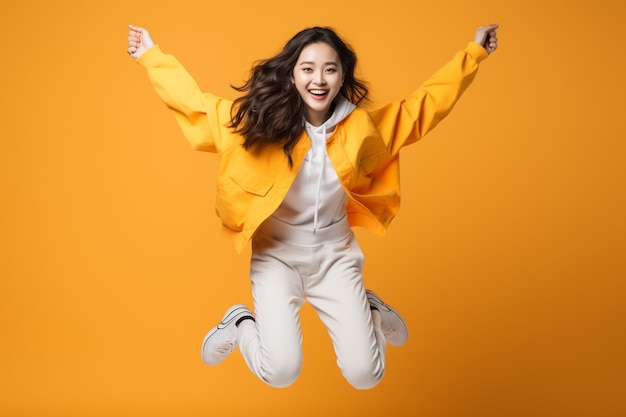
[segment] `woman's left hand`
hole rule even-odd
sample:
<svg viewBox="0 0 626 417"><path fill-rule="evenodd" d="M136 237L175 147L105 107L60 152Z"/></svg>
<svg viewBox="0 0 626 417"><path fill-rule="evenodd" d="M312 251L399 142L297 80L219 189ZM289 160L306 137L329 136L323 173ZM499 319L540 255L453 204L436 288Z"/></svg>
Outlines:
<svg viewBox="0 0 626 417"><path fill-rule="evenodd" d="M492 53L496 50L498 46L498 42L496 30L498 29L499 25L497 24L491 24L491 25L480 27L477 29L474 41L475 42L484 47L488 54Z"/></svg>

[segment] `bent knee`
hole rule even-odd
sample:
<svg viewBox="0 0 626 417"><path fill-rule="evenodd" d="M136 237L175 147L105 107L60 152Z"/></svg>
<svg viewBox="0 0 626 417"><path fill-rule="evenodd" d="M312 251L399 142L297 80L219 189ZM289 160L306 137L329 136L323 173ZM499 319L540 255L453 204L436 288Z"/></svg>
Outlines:
<svg viewBox="0 0 626 417"><path fill-rule="evenodd" d="M351 385L355 388L361 390L365 390L373 388L380 383L384 374L384 366L378 366L374 367L368 366L355 366L348 369L341 369L344 377L348 382Z"/></svg>
<svg viewBox="0 0 626 417"><path fill-rule="evenodd" d="M289 361L291 362L282 361L280 362L274 363L266 368L264 373L263 380L269 385L276 388L284 388L289 386L297 380L301 371L301 361Z"/></svg>

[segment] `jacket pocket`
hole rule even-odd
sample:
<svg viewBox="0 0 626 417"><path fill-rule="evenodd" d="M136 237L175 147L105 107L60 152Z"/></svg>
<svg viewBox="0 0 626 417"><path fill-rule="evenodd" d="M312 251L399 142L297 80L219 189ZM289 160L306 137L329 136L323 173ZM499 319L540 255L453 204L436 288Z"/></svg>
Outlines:
<svg viewBox="0 0 626 417"><path fill-rule="evenodd" d="M237 172L227 176L223 180L219 181L216 199L216 209L218 214L224 225L233 230L238 231L242 230L246 221L251 215L254 216L254 209L267 195L275 183L253 171L247 170L241 172Z"/></svg>
<svg viewBox="0 0 626 417"><path fill-rule="evenodd" d="M229 176L231 180L245 191L252 194L260 196L265 196L273 186L273 182L270 180L262 177L255 173L250 171L246 171Z"/></svg>

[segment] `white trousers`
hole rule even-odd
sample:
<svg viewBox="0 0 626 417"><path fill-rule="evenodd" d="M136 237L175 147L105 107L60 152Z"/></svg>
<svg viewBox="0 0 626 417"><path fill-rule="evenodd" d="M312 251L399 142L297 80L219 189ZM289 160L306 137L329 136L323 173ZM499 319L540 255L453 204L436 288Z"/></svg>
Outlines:
<svg viewBox="0 0 626 417"><path fill-rule="evenodd" d="M384 374L386 343L380 324L380 313L371 310L366 297L362 276L363 255L352 232L348 228L348 235L339 240L321 245L303 247L276 240L266 234L259 233L253 240L250 276L254 301L255 322L248 320L243 321L238 328L238 343L244 359L251 371L267 384L276 387L286 387L293 383L299 375L302 363L302 336L299 315L300 308L307 301L312 305L327 328L333 344L340 370L349 383L357 389L369 389L379 383Z"/></svg>

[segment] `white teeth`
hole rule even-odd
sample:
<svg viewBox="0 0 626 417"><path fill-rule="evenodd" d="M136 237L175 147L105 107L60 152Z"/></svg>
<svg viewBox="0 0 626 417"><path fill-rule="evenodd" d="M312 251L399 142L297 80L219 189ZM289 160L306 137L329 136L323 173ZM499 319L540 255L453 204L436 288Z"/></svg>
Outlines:
<svg viewBox="0 0 626 417"><path fill-rule="evenodd" d="M326 91L324 90L309 90L312 94L321 95L326 93Z"/></svg>

